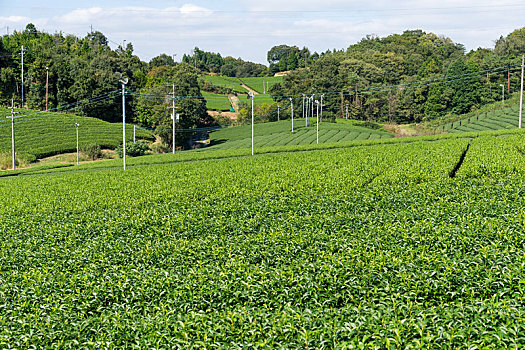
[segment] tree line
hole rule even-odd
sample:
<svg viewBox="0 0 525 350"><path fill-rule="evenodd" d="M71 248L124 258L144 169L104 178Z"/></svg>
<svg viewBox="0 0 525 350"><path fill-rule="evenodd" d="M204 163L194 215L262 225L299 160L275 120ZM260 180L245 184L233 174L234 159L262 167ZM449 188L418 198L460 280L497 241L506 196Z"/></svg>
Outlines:
<svg viewBox="0 0 525 350"><path fill-rule="evenodd" d="M181 114L180 124L176 127L183 129L206 126L214 123L206 112L206 103L200 92L198 79L199 71L192 66L184 63L175 64L172 58L164 54L154 58L148 63L141 61L133 52L132 43L111 50L107 37L99 31L90 32L84 38L58 33L52 34L41 32L32 24L28 24L24 30L3 36L0 42L0 105L11 106L11 98L19 108L22 103L21 91L22 47L24 48L24 107L39 110L46 110L46 84L48 92L48 110L71 110L71 106L76 106L75 113L112 122L120 121L122 117L121 96L116 92L120 89L119 76L128 77L126 103L126 119L146 127L155 128L166 143L171 142L171 115L172 111L165 107L172 102L166 100L167 93L172 91L173 83L176 87L176 96L193 96L193 99L177 99L177 113ZM183 134L176 141L181 146L186 147L191 134Z"/></svg>
<svg viewBox="0 0 525 350"><path fill-rule="evenodd" d="M339 116L355 119L403 123L424 121L448 114L462 114L479 108L485 104L501 100L502 92L500 85L504 85L504 94L515 92L520 89L520 74L521 56L525 51L525 27L498 39L494 49L477 49L466 53L463 45L454 42L449 38L418 30L407 31L382 38L375 36L368 36L346 50L325 52L313 59L307 69L296 69L285 76L282 84L276 84L270 91L275 101L283 101L294 95L296 105L301 103L301 94L310 95L324 93L325 109ZM285 45L268 52L268 61L285 69L283 61L295 63L294 51Z"/></svg>
<svg viewBox="0 0 525 350"><path fill-rule="evenodd" d="M324 110L329 114L363 120L399 122L416 122L432 119L445 114L458 114L468 112L501 98L501 85L505 85L505 93L518 91L519 87L519 59L525 50L525 27L497 40L494 49L479 49L466 52L464 47L448 38L419 30L413 30L384 37L368 36L345 50L329 50L319 54L304 47L277 45L268 51L268 66L195 49L192 55L184 55L181 63L176 63L170 55L162 54L145 63L135 55L132 43L111 50L108 38L100 31L93 31L82 37L60 33L50 34L39 31L33 24L28 24L24 30L3 36L0 42L0 105L9 106L12 97L17 105L21 106L21 50L24 46L24 107L45 110L47 84L49 109L63 109L82 100L74 112L112 122L119 121L121 117L120 96L110 93L119 89L118 75L130 78L126 90L134 92L126 97L126 109L129 120L156 129L166 142L170 142L171 113L167 96L175 84L176 96L192 96L177 100L177 113L184 115L178 128L186 129L213 125L214 121L208 116L198 79L200 74L218 74L237 77L270 76L282 71L288 71L282 83L274 85L270 91L274 100L280 104L293 96L295 106L300 106L302 94L324 94ZM181 137L181 145L186 141Z"/></svg>

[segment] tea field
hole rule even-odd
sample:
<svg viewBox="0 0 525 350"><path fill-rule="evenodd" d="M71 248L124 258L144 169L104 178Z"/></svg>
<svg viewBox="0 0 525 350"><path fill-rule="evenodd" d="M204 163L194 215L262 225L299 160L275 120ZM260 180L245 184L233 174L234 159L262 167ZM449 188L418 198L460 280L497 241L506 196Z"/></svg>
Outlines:
<svg viewBox="0 0 525 350"><path fill-rule="evenodd" d="M279 76L275 77L257 77L239 78L247 86L261 94L262 94L266 91L266 87L270 88L277 83L281 83L283 80L283 76Z"/></svg>
<svg viewBox="0 0 525 350"><path fill-rule="evenodd" d="M208 110L223 111L229 111L232 106L230 101L227 95L216 94L202 91L201 93L204 98L205 98L206 102L206 106Z"/></svg>
<svg viewBox="0 0 525 350"><path fill-rule="evenodd" d="M221 76L217 76L203 75L198 78L201 80L209 83L215 86L220 87L228 88L236 92L241 93L247 94L248 92L242 85L241 81L237 78L233 77Z"/></svg>
<svg viewBox="0 0 525 350"><path fill-rule="evenodd" d="M35 113L31 111L25 111L28 115L15 119L15 150L20 153L31 154L39 158L61 153L72 152L76 150L76 130L75 123L79 123L79 145L96 144L106 148L114 148L122 143L122 123L109 123L96 118L84 117L73 114L63 113ZM5 109L0 112L0 152L6 152L11 151L11 120L5 117L12 115ZM136 139L154 140L153 134L148 130L136 128ZM133 124L127 124L127 136L129 140L133 140Z"/></svg>
<svg viewBox="0 0 525 350"><path fill-rule="evenodd" d="M160 156L145 157L127 170L91 168L20 177L0 178L0 348L303 348L466 348L522 348L525 344L525 179L524 133L456 136L443 134L430 141L367 140L368 145L331 149L288 148L288 152L260 154L250 158L230 149L165 156L166 164L153 164Z"/></svg>
<svg viewBox="0 0 525 350"><path fill-rule="evenodd" d="M289 119L276 122L256 124L254 128L254 141L255 147L290 146L316 143L316 133L315 118L310 118L308 128L304 119L295 118L294 121L294 134L291 133L291 120ZM355 140L362 140L388 138L394 137L393 135L385 131L347 124L343 122L337 123L322 122L319 127L319 143L330 143L345 142ZM247 148L251 146L251 125L239 126L221 129L210 134L211 149Z"/></svg>

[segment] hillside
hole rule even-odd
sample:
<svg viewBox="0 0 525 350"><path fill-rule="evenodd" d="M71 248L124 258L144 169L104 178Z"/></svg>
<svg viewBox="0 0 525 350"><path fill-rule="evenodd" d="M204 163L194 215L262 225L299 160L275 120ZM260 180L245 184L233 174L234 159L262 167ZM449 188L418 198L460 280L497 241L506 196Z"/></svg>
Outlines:
<svg viewBox="0 0 525 350"><path fill-rule="evenodd" d="M521 254L524 237L522 209L525 205L525 159L519 150L525 142L525 133L511 131L507 136L435 135L432 143L410 138L381 140L394 143L321 150L288 151L247 157L230 151L194 152L137 158L126 172L114 167L118 160L97 163L30 176L0 179L0 270L0 305L0 342L44 349L60 342L64 347L89 347L96 343L109 347L191 347L198 343L207 348L392 348L501 348L522 347L525 330L522 308L525 257Z"/></svg>
<svg viewBox="0 0 525 350"><path fill-rule="evenodd" d="M514 94L503 104L499 101L487 105L481 108L465 114L456 116L446 116L434 121L430 122L428 127L438 132L459 133L491 130L512 129L518 128L519 122L519 94Z"/></svg>
<svg viewBox="0 0 525 350"><path fill-rule="evenodd" d="M255 147L269 147L274 146L297 145L316 144L316 134L315 119L311 117L308 128L305 125L305 119L294 119L294 134L291 133L291 120L284 120L277 122L255 124ZM368 128L339 121L338 123L332 123L326 122L320 123L319 130L319 143L332 143L349 141L354 140L362 140L386 138L394 137L388 132ZM243 125L239 126L226 128L215 131L210 134L210 148L215 149L246 148L251 146L251 125Z"/></svg>
<svg viewBox="0 0 525 350"><path fill-rule="evenodd" d="M96 144L105 148L114 148L122 143L122 123L109 123L96 118L84 117L69 113L46 113L24 110L15 121L15 148L17 153L31 154L39 158L57 154L76 151L76 130L75 123L79 123L79 145ZM5 117L11 115L10 110L2 109L0 113L0 152L11 152L11 119ZM151 132L143 129L136 129L136 139L154 140ZM133 124L127 124L127 140L133 140Z"/></svg>

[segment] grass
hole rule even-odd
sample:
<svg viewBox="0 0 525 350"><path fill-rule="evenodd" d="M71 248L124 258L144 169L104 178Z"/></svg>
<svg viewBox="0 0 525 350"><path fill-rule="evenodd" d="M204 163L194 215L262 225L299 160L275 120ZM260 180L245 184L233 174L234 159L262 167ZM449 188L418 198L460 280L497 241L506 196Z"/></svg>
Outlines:
<svg viewBox="0 0 525 350"><path fill-rule="evenodd" d="M15 148L17 152L31 154L39 158L62 153L72 152L76 150L76 132L75 123L79 123L79 142L80 146L87 144L97 144L105 148L114 148L122 142L122 123L109 123L98 119L63 113L39 113L20 117L15 120ZM11 120L4 118L11 113L7 110L1 110L0 115L0 152L11 151ZM136 129L136 138L152 140L153 136L151 132L143 129ZM133 139L133 125L127 123L127 135L129 141ZM24 111L28 114L36 113L33 111Z"/></svg>

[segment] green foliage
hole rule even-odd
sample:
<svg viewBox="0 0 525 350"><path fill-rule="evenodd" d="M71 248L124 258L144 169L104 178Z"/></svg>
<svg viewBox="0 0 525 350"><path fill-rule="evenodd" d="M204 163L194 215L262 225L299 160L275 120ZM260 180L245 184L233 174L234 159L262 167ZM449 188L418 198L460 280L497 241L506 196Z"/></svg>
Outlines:
<svg viewBox="0 0 525 350"><path fill-rule="evenodd" d="M49 113L26 110L19 114L20 118L15 119L15 149L19 152L33 155L40 158L62 153L76 152L76 132L75 123L79 123L79 145L94 144L99 145L103 148L115 149L122 141L122 123L109 123L96 118L85 117L68 113ZM0 109L0 152L11 150L11 121L4 117L10 115L10 109ZM151 132L139 127L136 131L136 137L140 139L153 140L154 138ZM128 141L133 139L133 125L126 124Z"/></svg>
<svg viewBox="0 0 525 350"><path fill-rule="evenodd" d="M134 142L126 143L126 155L130 157L134 157L143 156L149 153L151 150L147 143L143 141L136 141L138 142ZM119 145L114 151L118 154L119 158L123 158L123 149L122 145Z"/></svg>
<svg viewBox="0 0 525 350"><path fill-rule="evenodd" d="M248 159L236 150L221 154L224 159L202 160L216 153L205 151L146 157L129 161L145 165L122 172L111 168L95 171L96 167L63 168L63 173L50 173L0 180L0 267L3 273L0 282L0 345L24 348L74 347L159 348L372 348L520 348L524 346L523 287L525 257L522 253L525 162L515 147L525 143L523 132L510 137L480 137L472 140L464 162L453 181L448 175L471 140L444 135L436 142L416 142L412 139L386 141L396 144L260 155ZM167 164L151 165L156 160Z"/></svg>
<svg viewBox="0 0 525 350"><path fill-rule="evenodd" d="M85 144L81 146L80 147L80 152L81 152L87 157L91 160L93 161L97 159L102 157L102 153L100 145L92 143L90 144Z"/></svg>
<svg viewBox="0 0 525 350"><path fill-rule="evenodd" d="M318 56L318 54L311 55L310 51L306 48L300 49L295 46L279 45L271 48L267 54L267 58L270 65L269 69L271 74L281 71L293 70L304 67L306 57L307 64L311 64Z"/></svg>
<svg viewBox="0 0 525 350"><path fill-rule="evenodd" d="M220 73L224 76L231 77L248 77L265 75L268 69L263 65L245 61L239 58L237 59L230 57L223 58L220 54L209 52L205 52L195 47L193 55L184 55L182 61L198 69L203 72L216 73Z"/></svg>
<svg viewBox="0 0 525 350"><path fill-rule="evenodd" d="M0 105L10 105L10 99L14 97L17 105L21 104L20 87L21 54L19 55L22 46L27 50L24 56L25 82L24 80L25 92L24 104L29 108L44 109L46 94L46 67L49 67L49 109L67 106L81 100L93 98L115 90L119 88L117 72L131 78L127 88L133 90L138 88L133 76L145 70L147 66L136 56L132 55L132 45L114 50L109 47L107 38L100 32L89 33L84 39L60 33L50 34L39 31L30 23L25 31L3 36L1 49L9 56L3 58L0 67ZM81 105L76 112L82 115L95 117L108 121L116 121L120 119L121 109L118 98L101 99L94 103ZM128 99L126 107L129 114L134 114L134 100Z"/></svg>
<svg viewBox="0 0 525 350"><path fill-rule="evenodd" d="M210 93L206 92L202 92L202 96L205 98L206 102L206 107L208 110L223 111L229 111L231 107L231 103L227 95L223 95Z"/></svg>
<svg viewBox="0 0 525 350"><path fill-rule="evenodd" d="M325 93L325 109L339 116L346 115L346 104L353 119L407 123L426 121L451 113L466 113L498 99L498 85L506 82L508 71L501 68L508 65L511 77L510 87L512 92L519 91L519 76L515 72L515 66L519 64L516 52L522 52L525 48L521 39L523 30L516 31L504 39L500 39L495 50L483 49L469 52L466 56L463 45L453 43L451 39L418 30L414 30L383 37L367 36L357 44L351 46L345 51L327 51L309 65L310 70L296 70L285 76L282 83L274 86L271 91L272 97L278 102L288 97ZM283 45L272 48L268 54L271 70L283 69L293 57L290 52L297 52L298 48ZM302 103L299 97L294 103Z"/></svg>
<svg viewBox="0 0 525 350"><path fill-rule="evenodd" d="M15 153L15 163L16 167L25 167L36 160L36 158L34 155L21 153ZM0 152L0 170L12 169L12 152Z"/></svg>
<svg viewBox="0 0 525 350"><path fill-rule="evenodd" d="M289 119L278 122L260 123L255 125L255 148L280 146L287 145L304 145L316 143L316 135L315 118L310 118L308 127L305 126L305 119L294 118L294 134L291 133L291 120ZM319 127L319 142L332 144L342 142L346 142L354 140L363 140L387 138L394 136L386 132L372 129L365 126L359 126L342 123L330 123L322 122ZM251 125L243 125L239 126L226 128L215 131L210 135L210 149L217 149L246 148L251 147ZM329 112L327 112L326 117L330 118ZM250 119L251 115L246 117Z"/></svg>
<svg viewBox="0 0 525 350"><path fill-rule="evenodd" d="M138 97L137 109L138 113L137 119L144 126L155 128L157 134L162 138L162 142L172 145L173 123L171 118L172 110L172 101L166 98L167 94L173 91L173 84L175 84L175 112L181 116L176 128L187 129L212 125L213 119L206 113L206 101L202 96L199 86L196 70L187 64L183 63L172 67L166 66L156 67L148 73L146 86L140 91L147 96ZM177 139L177 145L183 148L189 147L188 142L191 136L189 133L183 133Z"/></svg>

